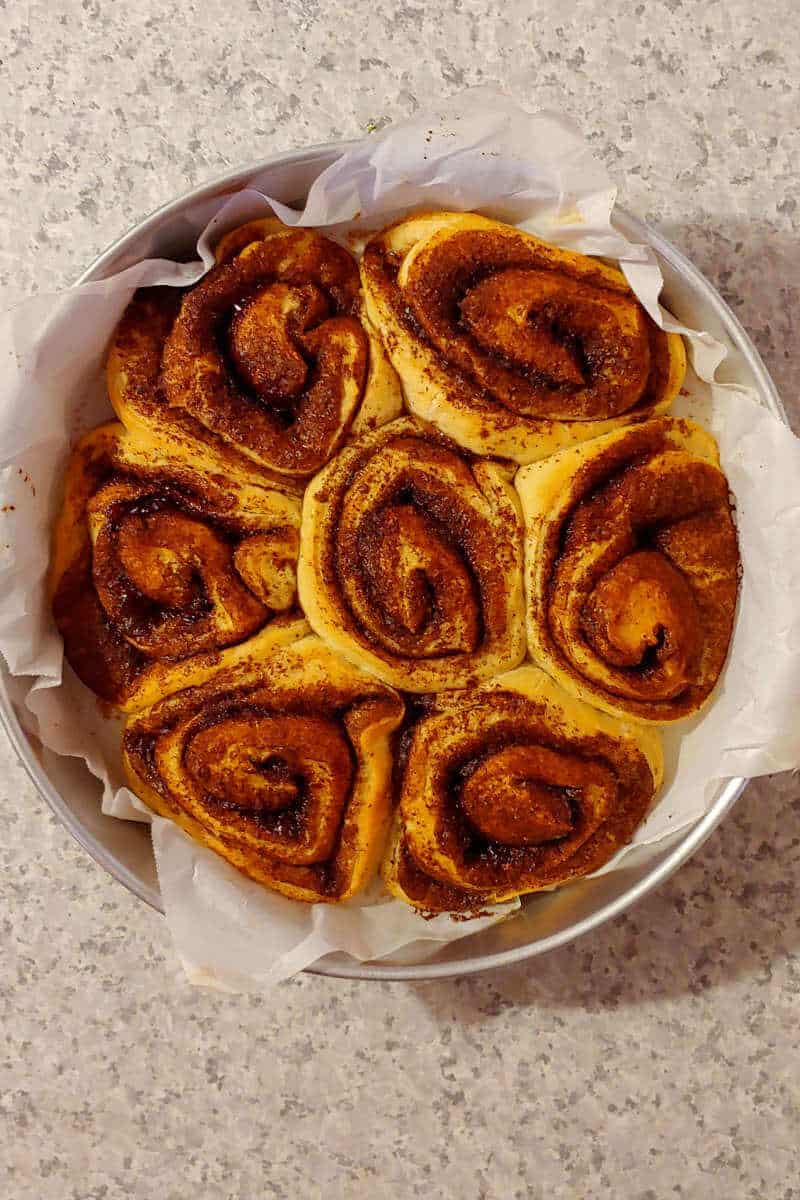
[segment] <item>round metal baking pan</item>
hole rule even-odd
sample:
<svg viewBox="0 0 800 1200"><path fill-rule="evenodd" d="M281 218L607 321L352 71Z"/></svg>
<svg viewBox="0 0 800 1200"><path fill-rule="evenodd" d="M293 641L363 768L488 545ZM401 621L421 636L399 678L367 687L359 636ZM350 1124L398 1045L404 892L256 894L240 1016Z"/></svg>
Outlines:
<svg viewBox="0 0 800 1200"><path fill-rule="evenodd" d="M389 959L361 964L342 954L329 955L309 969L314 973L349 978L396 980L447 978L518 962L559 947L623 912L670 876L700 846L733 806L748 782L738 777L722 784L709 811L700 821L654 847L642 848L619 870L574 884L555 892L529 898L517 917L446 946L418 943ZM148 833L145 826L108 817L100 811L100 786L81 761L56 757L27 732L20 717L28 681L11 677L4 663L0 671L0 719L34 785L53 811L90 855L129 890L161 912L161 902ZM161 207L112 245L87 270L78 283L105 277L145 257L192 258L196 236L223 197L256 180L262 189L289 204L303 197L316 176L347 147L345 142L281 154L257 164L231 172ZM722 372L724 379L753 387L766 407L785 421L786 415L775 387L747 333L719 294L686 258L654 230L622 210L615 211L615 224L630 240L649 244L659 257L665 280L664 296L669 308L687 324L709 330L731 349Z"/></svg>

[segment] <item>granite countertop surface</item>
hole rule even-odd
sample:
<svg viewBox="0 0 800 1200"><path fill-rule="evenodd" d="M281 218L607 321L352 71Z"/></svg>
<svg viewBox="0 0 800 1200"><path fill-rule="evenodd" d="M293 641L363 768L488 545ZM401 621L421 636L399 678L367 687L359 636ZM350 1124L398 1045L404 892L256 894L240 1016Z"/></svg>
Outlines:
<svg viewBox="0 0 800 1200"><path fill-rule="evenodd" d="M164 922L94 864L45 808L4 738L1 758L0 1194L8 1200L153 1200L346 1197L558 1198L616 1196L631 1200L717 1196L766 1200L800 1199L798 1024L800 1016L800 783L789 775L757 781L690 864L629 913L563 951L512 969L451 982L379 985L301 976L266 996L228 997L188 986L175 959ZM0 4L2 206L0 210L0 278L7 302L71 281L104 246L157 205L224 170L276 150L358 134L474 83L499 84L529 107L558 106L577 119L618 182L623 202L671 238L716 283L752 334L800 430L796 341L799 294L800 32L794 0L503 0L398 0L393 4L307 0L137 0L11 0Z"/></svg>

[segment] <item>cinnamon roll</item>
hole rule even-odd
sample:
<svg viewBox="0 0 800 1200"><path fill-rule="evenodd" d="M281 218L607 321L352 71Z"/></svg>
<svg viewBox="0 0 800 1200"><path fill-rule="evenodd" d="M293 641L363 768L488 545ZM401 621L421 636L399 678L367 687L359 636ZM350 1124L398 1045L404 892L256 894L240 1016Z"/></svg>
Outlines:
<svg viewBox="0 0 800 1200"><path fill-rule="evenodd" d="M64 500L55 528L50 584L52 611L64 641L66 657L80 679L102 699L123 709L137 708L218 668L241 644L273 621L296 626L296 569L300 501L228 470L224 478L158 453L150 441L141 441L114 422L88 433L74 451L67 471Z"/></svg>
<svg viewBox="0 0 800 1200"><path fill-rule="evenodd" d="M290 229L275 219L252 222L226 235L216 249L217 265L182 296L173 288L142 290L134 297L118 328L108 357L107 382L114 410L127 427L157 435L159 443L190 459L199 452L219 470L242 459L267 476L302 482L332 456L350 429L372 428L400 414L402 403L398 380L364 313L357 265L347 250L312 230Z"/></svg>
<svg viewBox="0 0 800 1200"><path fill-rule="evenodd" d="M526 664L474 690L427 697L413 707L403 728L397 762L399 806L381 872L390 891L424 913L478 914L487 905L556 886L599 869L628 841L652 804L663 777L663 761L658 733L641 725L614 720L571 697L540 669Z"/></svg>
<svg viewBox="0 0 800 1200"><path fill-rule="evenodd" d="M711 695L725 661L732 632L738 591L739 554L728 486L713 437L692 421L661 419L610 434L521 469L515 479L526 523L527 632L531 656L571 692L605 711L651 722L671 722L695 713Z"/></svg>
<svg viewBox="0 0 800 1200"><path fill-rule="evenodd" d="M665 411L678 393L685 373L685 354L681 337L661 331L643 309L620 271L598 260L557 248L518 229L471 213L436 212L407 217L369 241L361 266L368 315L380 333L403 385L409 409L472 451L527 464L563 448Z"/></svg>
<svg viewBox="0 0 800 1200"><path fill-rule="evenodd" d="M219 669L205 683L173 695L129 719L124 736L124 761L131 787L156 813L168 818L256 881L297 900L332 902L349 898L375 873L385 841L390 811L391 735L403 718L403 701L392 689L341 661L314 635L276 648L268 643L276 636L269 627L250 643L235 666Z"/></svg>
<svg viewBox="0 0 800 1200"><path fill-rule="evenodd" d="M463 687L518 664L524 654L521 517L507 467L475 459L430 427L412 418L402 418L348 445L311 483L304 496L298 581L301 605L313 629L342 655L397 687L420 692Z"/></svg>

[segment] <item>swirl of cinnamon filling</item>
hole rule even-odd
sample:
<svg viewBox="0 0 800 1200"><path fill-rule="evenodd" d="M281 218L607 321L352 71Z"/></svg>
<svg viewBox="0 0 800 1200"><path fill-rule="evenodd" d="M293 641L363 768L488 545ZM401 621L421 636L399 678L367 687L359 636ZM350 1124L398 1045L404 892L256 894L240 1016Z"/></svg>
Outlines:
<svg viewBox="0 0 800 1200"><path fill-rule="evenodd" d="M522 469L515 478L526 522L527 625L530 654L572 692L604 710L653 722L674 721L697 711L712 692L724 664L732 632L738 588L739 554L727 483L713 438L691 421L661 419L612 434Z"/></svg>
<svg viewBox="0 0 800 1200"><path fill-rule="evenodd" d="M555 886L598 869L630 838L654 799L662 778L662 756L657 735L643 727L612 720L569 696L538 668L523 666L469 693L443 693L412 712L404 727L398 764L400 806L382 873L391 891L424 912L477 913L486 905Z"/></svg>
<svg viewBox="0 0 800 1200"><path fill-rule="evenodd" d="M254 221L225 236L217 247L217 265L181 297L172 289L150 289L138 293L121 320L109 355L107 376L110 397L119 418L132 429L156 429L180 452L191 454L198 444L216 466L243 461L269 478L282 477L289 486L308 477L330 458L351 428L371 428L399 414L401 403L398 381L363 312L357 264L347 250L312 230L291 230L276 220Z"/></svg>
<svg viewBox="0 0 800 1200"><path fill-rule="evenodd" d="M105 700L126 709L150 703L154 697L188 684L276 618L285 623L296 606L296 560L298 548L299 503L293 497L228 476L224 479L190 469L185 463L158 458L148 441L141 442L117 424L107 424L89 433L74 451L67 474L64 503L56 527L51 576L52 609L65 643L66 657L80 679Z"/></svg>
<svg viewBox="0 0 800 1200"><path fill-rule="evenodd" d="M333 902L350 897L373 875L384 846L390 807L390 735L402 720L403 702L391 689L338 660L317 637L307 636L286 645L286 633L267 628L232 667L218 669L201 685L175 694L128 720L123 743L124 763L132 787L155 812L172 820L253 879L296 900Z"/></svg>
<svg viewBox="0 0 800 1200"><path fill-rule="evenodd" d="M663 333L645 312L620 271L596 260L557 248L517 229L476 215L444 212L410 217L382 232L367 245L361 265L368 313L383 337L391 359L401 377L410 409L476 453L500 455L521 463L531 462L570 444L603 434L621 423L640 421L667 408L677 394L686 368L681 337Z"/></svg>
<svg viewBox="0 0 800 1200"><path fill-rule="evenodd" d="M494 463L474 461L430 427L405 417L346 447L311 483L304 498L298 583L303 608L313 628L344 656L398 687L416 691L434 691L463 685L517 664L523 655L520 518L508 471Z"/></svg>

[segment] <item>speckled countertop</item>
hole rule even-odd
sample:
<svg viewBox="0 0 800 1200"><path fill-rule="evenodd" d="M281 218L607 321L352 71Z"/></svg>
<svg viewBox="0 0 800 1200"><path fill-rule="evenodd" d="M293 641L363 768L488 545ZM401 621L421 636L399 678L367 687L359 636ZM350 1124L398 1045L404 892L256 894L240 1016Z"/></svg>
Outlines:
<svg viewBox="0 0 800 1200"><path fill-rule="evenodd" d="M76 1200L295 1197L581 1198L612 1195L629 1200L708 1196L780 1200L800 1198L799 916L800 782L786 776L758 782L691 864L631 913L562 952L514 969L446 984L368 985L301 976L267 997L232 998L189 988L173 958L164 923L93 864L48 813L6 743L2 744L0 1195L8 1200ZM794 0L502 0L323 3L319 0L143 0L126 4L103 0L0 0L0 52L4 98L0 119L4 203L0 208L0 277L8 300L73 279L97 251L158 204L225 169L275 150L355 134L473 83L502 84L528 106L561 105L578 120L619 182L624 202L671 237L722 290L753 335L800 429L796 327L799 306L800 33Z"/></svg>

